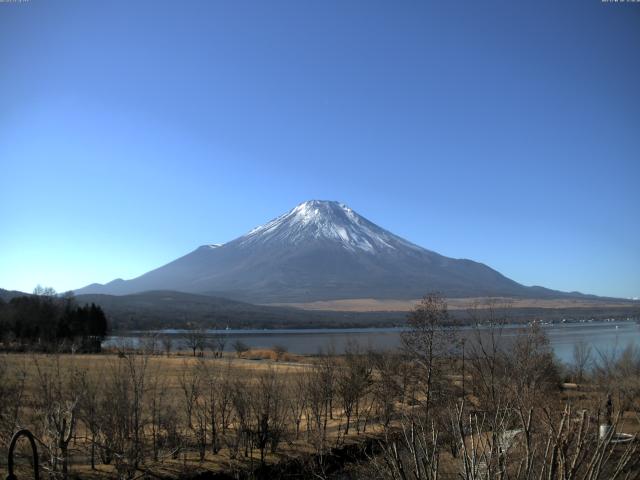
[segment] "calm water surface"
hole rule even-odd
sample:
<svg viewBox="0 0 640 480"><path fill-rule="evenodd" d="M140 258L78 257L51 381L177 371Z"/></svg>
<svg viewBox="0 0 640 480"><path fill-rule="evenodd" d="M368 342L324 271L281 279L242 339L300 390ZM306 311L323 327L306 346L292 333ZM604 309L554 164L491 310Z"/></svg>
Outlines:
<svg viewBox="0 0 640 480"><path fill-rule="evenodd" d="M400 328L362 328L360 329L316 329L242 330L207 330L208 335L224 334L227 338L226 350L232 351L232 342L238 339L253 348L270 348L277 344L283 346L290 352L300 354L313 354L330 349L341 354L350 342L357 342L360 347L378 349L393 349L401 346L400 333L404 330ZM557 357L565 363L571 363L575 344L582 340L591 345L595 355L598 351L608 353L624 349L628 344L640 343L640 326L632 321L613 321L609 322L595 321L593 322L556 324L542 326ZM104 346L114 346L126 341L134 346L138 346L144 337L135 335L124 337L109 337ZM184 330L161 330L153 333L175 335L174 347L182 344L181 336ZM513 338L521 332L522 326L510 326L503 329L503 336ZM471 339L477 334L474 327L466 327L461 330L461 336Z"/></svg>

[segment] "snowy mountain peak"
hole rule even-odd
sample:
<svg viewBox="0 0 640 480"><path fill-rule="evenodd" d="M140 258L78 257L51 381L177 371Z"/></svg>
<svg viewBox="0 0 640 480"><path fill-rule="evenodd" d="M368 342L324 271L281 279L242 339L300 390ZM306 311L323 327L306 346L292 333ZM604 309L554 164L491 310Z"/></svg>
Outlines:
<svg viewBox="0 0 640 480"><path fill-rule="evenodd" d="M353 211L346 205L333 201L328 201L312 200L301 203L289 212L289 215L293 215L295 220L303 224L316 223L320 223L334 220L342 216L346 216L352 219L356 218Z"/></svg>
<svg viewBox="0 0 640 480"><path fill-rule="evenodd" d="M242 245L252 245L275 242L295 245L305 242L331 242L351 251L362 251L373 253L383 250L394 250L400 247L420 248L402 239L379 227L358 214L346 205L335 201L312 200L301 203L288 212L267 223L252 230L237 241Z"/></svg>

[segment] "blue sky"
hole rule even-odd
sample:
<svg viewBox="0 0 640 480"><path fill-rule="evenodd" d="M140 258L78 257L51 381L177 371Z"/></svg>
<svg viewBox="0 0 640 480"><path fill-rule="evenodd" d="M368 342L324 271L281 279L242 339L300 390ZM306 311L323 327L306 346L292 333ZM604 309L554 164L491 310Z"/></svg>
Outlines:
<svg viewBox="0 0 640 480"><path fill-rule="evenodd" d="M32 0L25 3L0 3L0 288L31 290L39 283L63 290L141 274L207 243L225 242L309 199L338 199L380 225L416 243L446 255L480 260L523 284L625 297L640 295L640 4L602 3L598 0L413 2L349 1L98 1Z"/></svg>

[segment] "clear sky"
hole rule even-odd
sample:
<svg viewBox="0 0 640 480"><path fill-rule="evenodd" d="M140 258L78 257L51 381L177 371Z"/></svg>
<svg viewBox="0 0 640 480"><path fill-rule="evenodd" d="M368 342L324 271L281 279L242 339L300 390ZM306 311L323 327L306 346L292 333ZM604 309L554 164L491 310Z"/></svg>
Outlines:
<svg viewBox="0 0 640 480"><path fill-rule="evenodd" d="M0 4L0 287L31 291L37 283L64 290L141 274L206 243L226 242L308 199L340 200L377 224L420 245L446 255L480 260L523 284L623 297L640 296L640 3L603 3L599 0L470 1L156 1L25 0Z"/></svg>

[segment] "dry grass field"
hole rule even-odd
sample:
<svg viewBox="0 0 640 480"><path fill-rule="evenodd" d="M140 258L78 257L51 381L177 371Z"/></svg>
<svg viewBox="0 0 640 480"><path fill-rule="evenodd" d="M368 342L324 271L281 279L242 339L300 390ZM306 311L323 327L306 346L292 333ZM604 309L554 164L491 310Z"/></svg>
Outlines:
<svg viewBox="0 0 640 480"><path fill-rule="evenodd" d="M271 464L317 453L319 434L323 449L354 442L381 431L381 425L359 414L358 425L346 439L344 432L344 416L337 399L330 412L321 412L323 405L316 405L315 413L325 416L319 432L311 425L312 407L300 400L307 394L301 390L311 381L317 359L286 354L276 361L274 352L267 350L249 350L239 358L235 355L216 359L210 356L194 357L187 351L164 355L121 355L114 353L85 355L5 354L1 358L3 377L21 385L19 417L13 429L30 428L39 440L41 462L47 464L53 437L48 421L56 412L47 411L52 402L67 407L73 403L75 428L69 444L69 475L84 478L133 478L141 474L170 478L183 477L202 472L228 472L251 471L262 464L255 445L241 440L242 430L256 427L260 415L271 415L275 424L270 427L282 437L276 448L265 448L264 463ZM96 408L113 409L115 416L130 417L140 411L141 460L134 474L125 472L127 465L118 465L114 458L107 465L96 456L95 468L90 468L91 433L82 398L87 393L96 395ZM128 430L124 444L113 448L125 453L134 434L129 417L122 427ZM20 449L19 472L28 477L27 451ZM217 451L213 450L211 434L214 423L225 432L219 433ZM214 409L223 407L226 401L229 418L221 421ZM174 428L180 437L169 444L166 431ZM279 405L265 405L261 399L270 395ZM94 441L99 451L108 439L100 438ZM372 397L366 400L369 415L374 404ZM7 475L4 458L0 466L0 475ZM97 413L99 422L109 421L109 416ZM141 398L138 407L132 397L139 394ZM239 419L244 407L249 418ZM82 385L89 385L91 392L82 391ZM154 448L155 436L163 437ZM116 388L128 390L115 393ZM6 431L3 446L8 439Z"/></svg>
<svg viewBox="0 0 640 480"><path fill-rule="evenodd" d="M510 298L493 298L489 304L486 298L480 297L476 298L447 298L449 310L486 309L489 305L498 306L508 306L513 309L528 309L532 308L553 309L579 308L583 309L628 307L633 306L632 302L623 300L617 301L613 300L583 299L532 299ZM285 303L269 304L275 306L289 306L307 310L332 311L367 312L409 312L421 299L402 300L398 299L387 299L357 298L353 299L332 300L301 303ZM634 305L638 308L638 301Z"/></svg>

